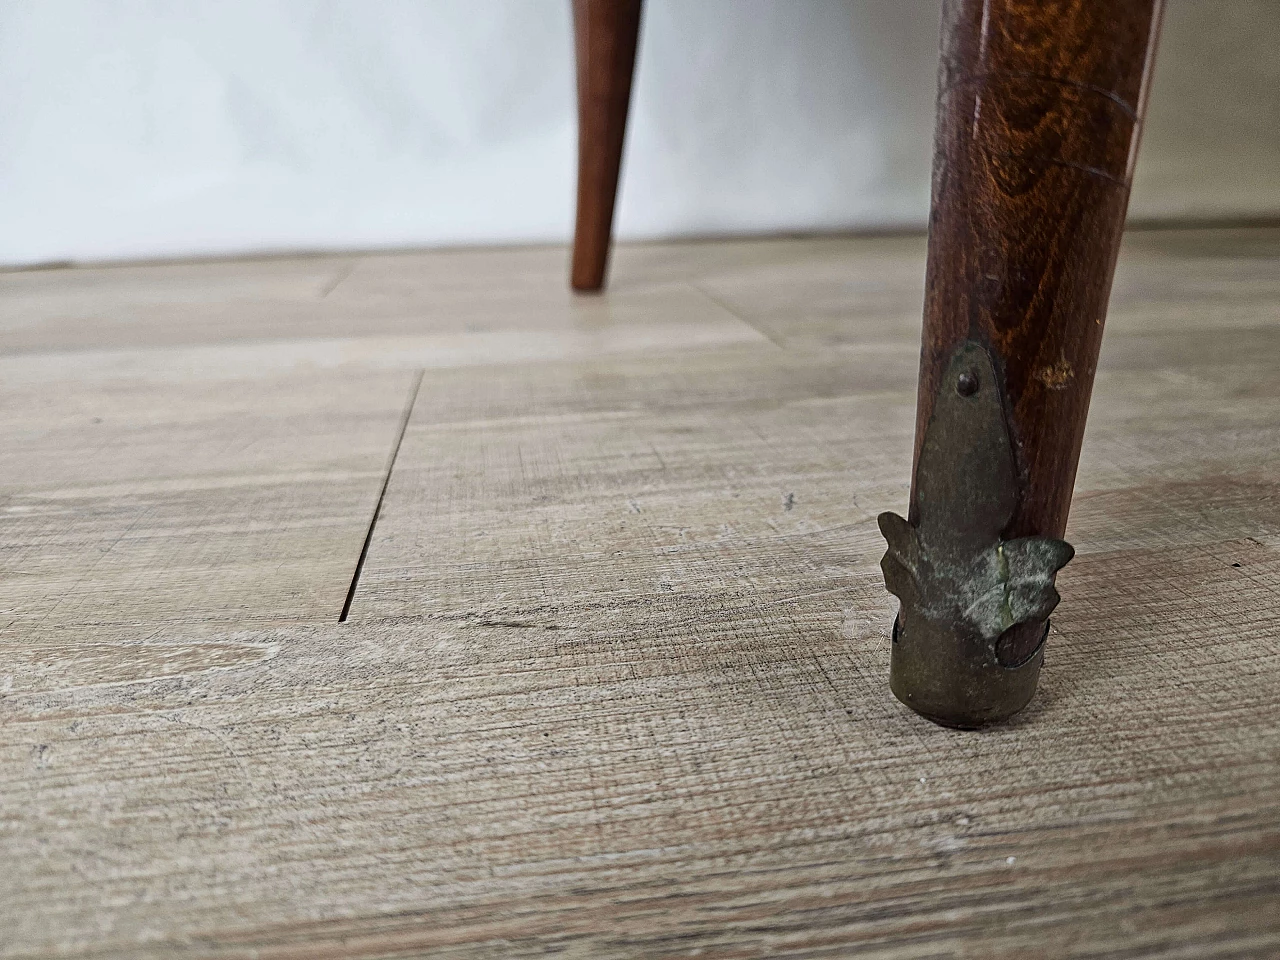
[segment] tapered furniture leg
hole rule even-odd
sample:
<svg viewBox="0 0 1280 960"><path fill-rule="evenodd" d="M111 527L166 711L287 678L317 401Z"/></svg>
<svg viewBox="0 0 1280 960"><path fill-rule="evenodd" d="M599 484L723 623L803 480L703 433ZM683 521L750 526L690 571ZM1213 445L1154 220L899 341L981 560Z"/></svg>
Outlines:
<svg viewBox="0 0 1280 960"><path fill-rule="evenodd" d="M908 519L885 513L880 522L890 546L883 562L887 586L902 601L894 629L890 687L901 700L926 717L951 726L977 727L1021 710L1034 694L1050 612L1058 601L1053 576L1073 555L1064 534L1130 186L1160 17L1160 0L946 0L944 6L925 309L911 500Z"/></svg>
<svg viewBox="0 0 1280 960"><path fill-rule="evenodd" d="M577 209L570 285L577 291L591 292L602 289L610 250L612 225L641 14L641 0L573 0L578 100L578 170Z"/></svg>

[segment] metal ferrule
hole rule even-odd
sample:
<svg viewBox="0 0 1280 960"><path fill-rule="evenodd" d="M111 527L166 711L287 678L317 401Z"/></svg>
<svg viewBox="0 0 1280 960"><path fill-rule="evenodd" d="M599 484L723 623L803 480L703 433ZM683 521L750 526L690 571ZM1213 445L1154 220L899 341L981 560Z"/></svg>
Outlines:
<svg viewBox="0 0 1280 960"><path fill-rule="evenodd" d="M895 695L923 717L948 726L972 728L1003 720L1022 709L1035 693L1050 613L1060 600L1054 585L1056 573L1073 557L1073 548L1063 540L1041 537L1002 538L1019 505L1018 477L997 369L984 346L969 340L953 353L925 433L915 479L916 521L912 523L893 513L883 513L878 520L889 547L881 563L887 588L902 602L893 633L890 685Z"/></svg>

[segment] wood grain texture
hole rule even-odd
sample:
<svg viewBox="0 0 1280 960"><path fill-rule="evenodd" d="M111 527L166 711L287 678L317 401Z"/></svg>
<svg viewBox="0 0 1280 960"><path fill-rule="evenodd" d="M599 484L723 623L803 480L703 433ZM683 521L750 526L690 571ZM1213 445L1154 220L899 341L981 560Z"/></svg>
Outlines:
<svg viewBox="0 0 1280 960"><path fill-rule="evenodd" d="M53 657L70 642L90 642L108 624L134 624L140 636L171 620L240 624L337 617L360 548L355 544L368 524L410 378L405 372L280 373L268 376L224 375L168 365L145 354L128 378L93 370L93 355L75 355L18 370L13 360L0 360L6 375L0 388L0 442L5 464L0 484L0 634Z"/></svg>
<svg viewBox="0 0 1280 960"><path fill-rule="evenodd" d="M1001 536L1008 540L1029 536L1061 538L1065 529L1147 97L1163 0L950 0L944 5L924 322L910 519L914 525L939 507L922 503L921 453L954 353L963 342L980 342L996 367L1013 447L1018 488L1015 507ZM1044 619L1034 618L1009 628L997 642L1001 664L1020 664L1032 658L1045 637ZM896 689L909 700L913 695L904 673ZM916 642L905 619L902 651Z"/></svg>
<svg viewBox="0 0 1280 960"><path fill-rule="evenodd" d="M1021 722L980 737L931 729L886 699L884 620L891 615L868 560L840 592L777 605L744 583L709 602L659 603L559 629L447 619L264 631L235 638L260 652L257 662L188 672L179 678L5 698L4 844L15 865L0 880L13 954L289 957L477 956L642 956L698 950L709 956L1145 956L1267 957L1280 943L1272 902L1280 891L1280 723L1274 595L1280 584L1280 554L1247 541L1081 558L1042 695Z"/></svg>
<svg viewBox="0 0 1280 960"><path fill-rule="evenodd" d="M948 0L944 13L916 447L918 456L946 366L957 345L971 338L989 346L1002 375L1023 490L1005 537L1063 536L1126 207L1160 17L1160 0L1054 0ZM1031 623L1028 635L1038 640L1040 627ZM913 493L911 520L920 510Z"/></svg>
<svg viewBox="0 0 1280 960"><path fill-rule="evenodd" d="M1272 958L1280 947L1280 460L1280 231L1133 234L1121 261L1068 534L1077 545L1037 699L1015 722L977 735L937 729L898 705L886 689L892 599L881 587L875 513L906 504L913 435L923 240L825 239L620 247L609 330L658 322L632 294L668 289L746 336L519 357L475 348L426 368L349 622L337 625L323 576L273 578L358 552L371 497L412 375L390 352L313 365L309 336L229 344L195 330L172 349L106 344L88 319L45 332L90 348L4 359L4 505L58 504L20 517L24 547L41 560L45 620L0 635L0 957L652 957ZM464 295L467 279L484 288L520 257L499 251L361 260L369 303L406 299L396 337L467 336ZM527 290L531 324L573 329L536 291L561 282L556 255L526 251L528 271L512 271L507 318ZM246 368L236 379L173 356L233 345ZM479 294L475 335L515 325ZM152 267L101 282L134 299ZM227 299L226 330L265 310ZM77 593L51 572L55 561L81 571ZM139 506L180 486L184 506Z"/></svg>
<svg viewBox="0 0 1280 960"><path fill-rule="evenodd" d="M563 285L563 247L535 247L479 251L454 250L372 256L148 265L0 273L0 357L21 358L72 350L112 352L206 347L215 352L195 355L201 369L212 357L236 351L226 364L241 370L274 345L278 359L272 363L358 363L414 352L403 366L482 362L498 353L514 360L582 356L661 344L728 342L757 339L743 323L690 283L688 271L646 269L621 276L607 300L576 297ZM689 250L666 246L648 251L677 257Z"/></svg>
<svg viewBox="0 0 1280 960"><path fill-rule="evenodd" d="M578 109L578 164L577 203L570 286L583 293L601 290L607 271L612 234L612 228L641 17L642 0L573 0Z"/></svg>

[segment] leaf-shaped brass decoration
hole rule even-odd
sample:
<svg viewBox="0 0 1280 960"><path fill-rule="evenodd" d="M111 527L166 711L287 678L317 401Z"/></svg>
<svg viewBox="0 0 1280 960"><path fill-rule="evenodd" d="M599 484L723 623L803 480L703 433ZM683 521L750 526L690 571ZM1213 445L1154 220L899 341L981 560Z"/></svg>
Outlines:
<svg viewBox="0 0 1280 960"><path fill-rule="evenodd" d="M904 679L895 678L895 690L915 682L946 702L945 690L962 687L967 706L951 715L934 705L935 718L962 723L982 697L982 684L999 685L1001 668L995 654L995 640L1014 625L1044 621L1060 600L1054 585L1055 575L1075 553L1065 541L1040 536L1001 540L1018 504L1017 471L995 366L985 348L972 340L957 348L950 362L926 432L915 477L918 520L913 524L893 513L880 514L879 525L889 546L881 564L888 590L901 600L899 640L908 650L900 654L895 643L895 669Z"/></svg>

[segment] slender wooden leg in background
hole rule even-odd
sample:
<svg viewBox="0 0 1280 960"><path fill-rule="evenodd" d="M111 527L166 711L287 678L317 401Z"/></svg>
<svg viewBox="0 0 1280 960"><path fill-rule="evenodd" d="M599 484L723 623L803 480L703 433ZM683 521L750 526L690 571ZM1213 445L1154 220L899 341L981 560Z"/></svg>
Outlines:
<svg viewBox="0 0 1280 960"><path fill-rule="evenodd" d="M577 209L571 278L572 287L579 291L599 291L603 285L610 250L611 232L638 36L642 0L573 0L578 100L578 172Z"/></svg>
<svg viewBox="0 0 1280 960"><path fill-rule="evenodd" d="M903 602L895 632L891 685L900 699L928 717L962 727L997 721L1023 707L1034 692L1049 612L1057 601L1052 578L1072 553L1059 539L1064 533L1127 203L1160 17L1161 0L945 0L926 295L910 516L881 520L891 548L885 560L886 581Z"/></svg>

